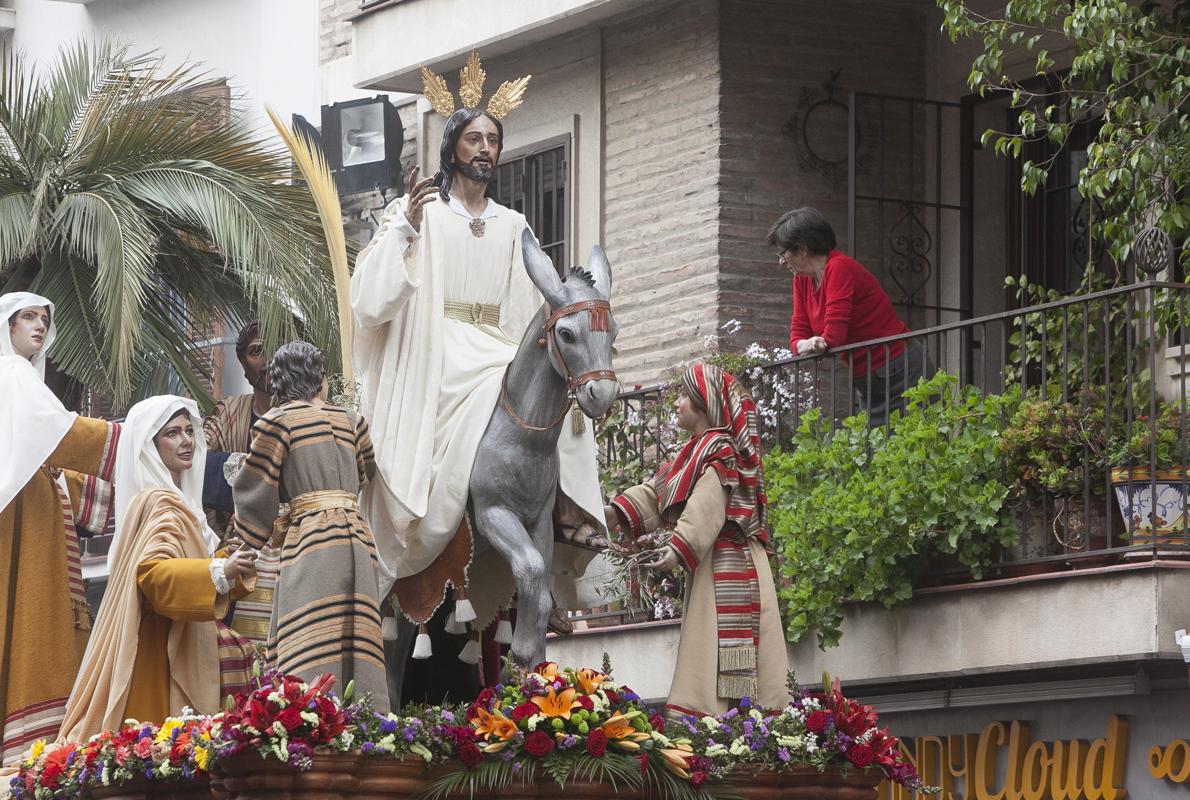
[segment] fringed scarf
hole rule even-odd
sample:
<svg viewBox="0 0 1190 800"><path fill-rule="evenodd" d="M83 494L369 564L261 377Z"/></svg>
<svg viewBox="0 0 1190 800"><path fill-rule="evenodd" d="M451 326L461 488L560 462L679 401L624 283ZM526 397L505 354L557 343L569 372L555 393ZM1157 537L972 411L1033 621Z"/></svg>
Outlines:
<svg viewBox="0 0 1190 800"><path fill-rule="evenodd" d="M683 387L694 405L706 413L713 427L686 444L673 460L663 465L654 478L661 513L686 502L706 468L711 467L729 492L724 525L712 553L718 633L718 666L717 695L728 699L758 694L758 653L761 603L757 572L747 543L754 537L768 548L767 502L754 401L737 379L713 365L697 364L683 373Z"/></svg>

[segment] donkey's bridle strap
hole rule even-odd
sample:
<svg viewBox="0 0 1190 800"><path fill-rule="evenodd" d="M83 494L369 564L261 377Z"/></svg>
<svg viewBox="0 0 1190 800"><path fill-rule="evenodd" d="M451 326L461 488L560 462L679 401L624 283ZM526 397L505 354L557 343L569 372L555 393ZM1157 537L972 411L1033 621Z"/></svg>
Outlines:
<svg viewBox="0 0 1190 800"><path fill-rule="evenodd" d="M541 344L551 343L550 357L556 357L569 392L572 397L575 390L584 383L593 380L619 380L613 370L596 370L572 376L557 346L556 335L556 323L562 318L585 311L594 313L601 310L610 316L610 302L603 300L588 300L564 306L549 314L543 326L543 339ZM504 409L518 426L524 429L541 432L549 431L561 424L570 408L569 401L558 416L546 426L536 426L529 423L516 412L508 398L506 370L501 386L500 401Z"/></svg>
<svg viewBox="0 0 1190 800"><path fill-rule="evenodd" d="M606 300L588 300L563 306L549 315L543 326L545 337L552 345L551 355L556 354L558 364L561 368L562 376L565 380L569 391L573 393L579 386L588 381L601 379L618 380L614 370L597 370L581 374L577 376L572 376L557 344L556 323L562 318L587 311L594 316L600 312L610 317L610 302Z"/></svg>

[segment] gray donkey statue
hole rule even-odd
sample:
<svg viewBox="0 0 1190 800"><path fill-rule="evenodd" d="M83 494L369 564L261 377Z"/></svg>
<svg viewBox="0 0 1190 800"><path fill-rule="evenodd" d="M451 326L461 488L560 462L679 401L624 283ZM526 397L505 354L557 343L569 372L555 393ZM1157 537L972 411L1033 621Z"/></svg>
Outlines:
<svg viewBox="0 0 1190 800"><path fill-rule="evenodd" d="M559 477L558 440L572 397L586 417L596 418L606 413L618 396L619 384L611 365L612 347L618 330L610 312L611 269L602 247L594 247L586 268L572 268L563 280L528 229L522 233L522 248L527 272L546 302L522 337L517 354L508 367L497 406L480 441L469 485L470 515L474 526L476 559L471 568L471 580L484 580L478 573L483 549L489 547L510 566L517 594L517 616L511 652L517 662L530 666L545 660L547 621L552 608L553 514Z"/></svg>

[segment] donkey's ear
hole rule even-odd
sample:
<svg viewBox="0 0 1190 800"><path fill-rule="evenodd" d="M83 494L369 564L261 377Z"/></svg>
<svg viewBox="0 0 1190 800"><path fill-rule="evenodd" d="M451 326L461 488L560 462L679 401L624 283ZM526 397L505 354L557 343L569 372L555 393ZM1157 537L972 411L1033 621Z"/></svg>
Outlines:
<svg viewBox="0 0 1190 800"><path fill-rule="evenodd" d="M543 252L531 230L527 228L521 232L521 242L523 258L528 275L552 308L559 308L565 305L563 286L555 267L547 255Z"/></svg>
<svg viewBox="0 0 1190 800"><path fill-rule="evenodd" d="M612 284L611 266L601 245L595 245L587 262L587 269L594 278L595 286L604 299L610 299Z"/></svg>

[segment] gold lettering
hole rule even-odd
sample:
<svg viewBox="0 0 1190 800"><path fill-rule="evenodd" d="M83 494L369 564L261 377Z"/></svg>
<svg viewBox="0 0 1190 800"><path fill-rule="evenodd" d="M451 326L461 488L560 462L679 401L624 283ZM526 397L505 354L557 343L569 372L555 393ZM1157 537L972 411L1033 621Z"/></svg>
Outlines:
<svg viewBox="0 0 1190 800"><path fill-rule="evenodd" d="M925 784L931 786L941 786L939 796L945 800L953 797L954 780L946 767L947 749L942 737L918 737L915 742L916 763L919 775Z"/></svg>
<svg viewBox="0 0 1190 800"><path fill-rule="evenodd" d="M1020 800L1049 800L1047 789L1049 782L1049 771L1051 760L1046 743L1040 741L1032 743L1024 757Z"/></svg>
<svg viewBox="0 0 1190 800"><path fill-rule="evenodd" d="M1005 800L1006 790L993 791L992 786L995 782L995 776L998 759L997 751L1006 742L1006 732L1003 723L995 721L986 725L980 735L977 748L973 778L976 800ZM966 784L967 796L971 795L971 784Z"/></svg>
<svg viewBox="0 0 1190 800"><path fill-rule="evenodd" d="M1085 800L1082 786L1086 756L1086 746L1084 742L1075 739L1068 742L1054 741L1053 746L1050 774L1052 800Z"/></svg>
<svg viewBox="0 0 1190 800"><path fill-rule="evenodd" d="M1127 790L1118 785L1123 776L1129 725L1116 715L1109 716L1107 736L1093 741L1088 752L1084 777L1085 791L1087 800L1123 800L1127 795Z"/></svg>
<svg viewBox="0 0 1190 800"><path fill-rule="evenodd" d="M1018 721L1014 721L1010 724L1007 761L1007 770L1004 793L1008 800L1021 800L1022 794L1022 771L1024 756L1030 733L1029 726Z"/></svg>
<svg viewBox="0 0 1190 800"><path fill-rule="evenodd" d="M964 791L962 795L947 795L941 795L942 800L967 800L971 797L974 780L974 754L978 747L980 734L948 735L947 742L947 769L952 778L959 778L962 782ZM961 763L955 764L955 755L961 756Z"/></svg>

